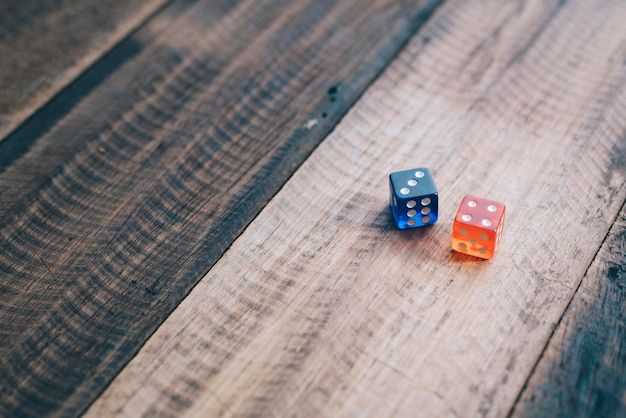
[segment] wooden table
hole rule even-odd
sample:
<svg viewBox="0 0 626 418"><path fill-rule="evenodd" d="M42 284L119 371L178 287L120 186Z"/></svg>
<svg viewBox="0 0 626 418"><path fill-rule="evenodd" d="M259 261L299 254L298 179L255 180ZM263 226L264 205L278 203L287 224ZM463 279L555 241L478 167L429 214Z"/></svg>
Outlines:
<svg viewBox="0 0 626 418"><path fill-rule="evenodd" d="M626 2L616 0L522 1L411 0L105 1L4 0L0 8L0 416L191 416L430 417L577 416L626 417ZM506 203L507 220L500 248L493 260L481 260L450 250L452 221L461 198L470 193ZM440 194L439 221L433 226L408 230L396 229L388 205L388 173L419 166L430 167Z"/></svg>

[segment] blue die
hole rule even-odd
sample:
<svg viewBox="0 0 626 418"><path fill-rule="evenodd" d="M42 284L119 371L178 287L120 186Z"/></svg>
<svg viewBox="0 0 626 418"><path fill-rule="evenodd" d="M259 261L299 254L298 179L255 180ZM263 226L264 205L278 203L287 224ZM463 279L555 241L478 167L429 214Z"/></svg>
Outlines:
<svg viewBox="0 0 626 418"><path fill-rule="evenodd" d="M398 228L402 229L413 228L433 224L437 221L438 213L438 193L431 174L427 168L418 168L414 169L391 173L390 176L390 201L392 212Z"/></svg>

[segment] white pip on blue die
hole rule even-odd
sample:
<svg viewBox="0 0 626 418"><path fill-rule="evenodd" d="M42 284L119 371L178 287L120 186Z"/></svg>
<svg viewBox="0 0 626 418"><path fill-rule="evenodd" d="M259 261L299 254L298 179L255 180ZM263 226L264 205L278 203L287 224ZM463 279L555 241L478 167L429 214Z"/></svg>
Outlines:
<svg viewBox="0 0 626 418"><path fill-rule="evenodd" d="M438 216L438 193L432 176L428 168L423 167L391 173L389 177L390 181L390 199L391 209L396 223L399 229L415 228L436 223Z"/></svg>

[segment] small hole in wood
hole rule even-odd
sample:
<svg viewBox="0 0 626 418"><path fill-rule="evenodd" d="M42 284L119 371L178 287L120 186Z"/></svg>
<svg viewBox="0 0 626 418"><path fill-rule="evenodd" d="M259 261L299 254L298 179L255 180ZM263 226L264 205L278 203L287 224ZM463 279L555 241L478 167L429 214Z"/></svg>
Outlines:
<svg viewBox="0 0 626 418"><path fill-rule="evenodd" d="M333 95L337 94L340 90L340 86L334 85L336 86L333 86L328 89L328 93L329 95Z"/></svg>

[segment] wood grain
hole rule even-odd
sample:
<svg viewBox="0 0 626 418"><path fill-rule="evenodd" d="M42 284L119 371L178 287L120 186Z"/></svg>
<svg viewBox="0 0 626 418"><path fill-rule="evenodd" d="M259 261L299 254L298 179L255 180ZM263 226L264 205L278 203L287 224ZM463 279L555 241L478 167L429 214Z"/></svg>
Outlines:
<svg viewBox="0 0 626 418"><path fill-rule="evenodd" d="M626 324L624 320L626 316L626 208L622 206L622 211L591 266L553 335L547 348L515 408L513 416L542 417L626 417Z"/></svg>
<svg viewBox="0 0 626 418"><path fill-rule="evenodd" d="M475 416L497 417L507 415L626 197L625 131L626 99L626 6L621 1L575 1L563 2L521 2L447 1L400 55L165 322L90 409L86 416ZM498 255L489 262L451 252L451 218L464 194L484 196L507 203L507 222ZM432 227L409 231L396 231L388 207L388 172L429 165L440 192L440 222Z"/></svg>
<svg viewBox="0 0 626 418"><path fill-rule="evenodd" d="M366 3L355 1L176 1L118 46L0 144L4 163L0 182L0 416L76 415L88 406L271 198L428 16L438 2L381 0Z"/></svg>
<svg viewBox="0 0 626 418"><path fill-rule="evenodd" d="M0 107L0 140L84 71L113 46L144 22L147 18L165 4L167 0L155 0L132 2L122 0L84 1L58 0L3 0L0 4Z"/></svg>

